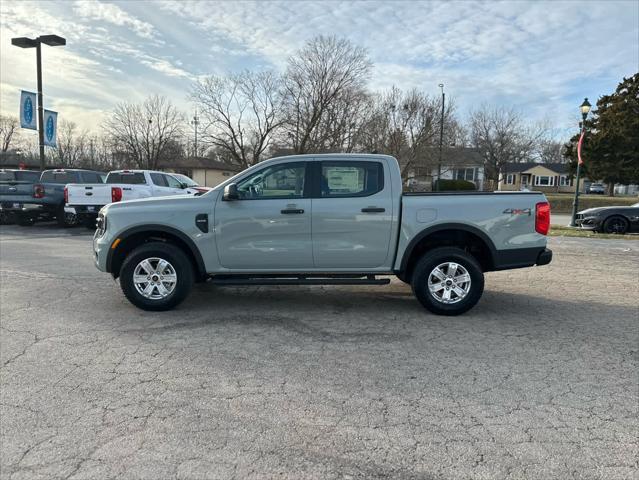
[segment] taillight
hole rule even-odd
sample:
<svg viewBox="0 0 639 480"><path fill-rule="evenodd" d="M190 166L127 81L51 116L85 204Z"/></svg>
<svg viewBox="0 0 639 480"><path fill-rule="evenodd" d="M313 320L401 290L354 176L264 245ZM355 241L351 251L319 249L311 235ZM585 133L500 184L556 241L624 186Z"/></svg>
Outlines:
<svg viewBox="0 0 639 480"><path fill-rule="evenodd" d="M64 189L64 203L67 204L68 204L68 187L65 186Z"/></svg>
<svg viewBox="0 0 639 480"><path fill-rule="evenodd" d="M550 227L550 206L548 202L541 202L536 204L535 219L535 231L543 235L547 235Z"/></svg>
<svg viewBox="0 0 639 480"><path fill-rule="evenodd" d="M112 202L118 202L122 200L122 189L119 187L113 187L112 186L111 191Z"/></svg>
<svg viewBox="0 0 639 480"><path fill-rule="evenodd" d="M43 185L38 184L34 184L33 189L33 197L36 198L43 198L45 195L45 190Z"/></svg>

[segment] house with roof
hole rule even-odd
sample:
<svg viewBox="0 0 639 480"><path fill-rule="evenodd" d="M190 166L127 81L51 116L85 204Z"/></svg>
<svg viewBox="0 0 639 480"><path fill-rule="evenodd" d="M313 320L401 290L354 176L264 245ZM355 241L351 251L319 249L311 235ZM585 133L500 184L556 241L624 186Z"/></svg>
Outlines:
<svg viewBox="0 0 639 480"><path fill-rule="evenodd" d="M508 163L503 165L497 190L504 191L534 190L548 193L575 193L575 179L569 171L569 164L565 163L541 163L529 162L527 163ZM584 191L586 182L580 182L580 191Z"/></svg>
<svg viewBox="0 0 639 480"><path fill-rule="evenodd" d="M218 185L237 173L242 170L239 166L235 166L206 157L187 157L183 158L174 158L170 160L162 160L159 162L158 169L168 173L177 173L185 175L191 178L201 186L213 187Z"/></svg>
<svg viewBox="0 0 639 480"><path fill-rule="evenodd" d="M462 147L443 147L442 154L441 179L454 180L465 180L474 183L478 190L484 190L485 178L484 159L479 149ZM407 183L409 187L421 190L430 190L438 174L439 150L436 146L426 149L423 157L410 168L407 177Z"/></svg>

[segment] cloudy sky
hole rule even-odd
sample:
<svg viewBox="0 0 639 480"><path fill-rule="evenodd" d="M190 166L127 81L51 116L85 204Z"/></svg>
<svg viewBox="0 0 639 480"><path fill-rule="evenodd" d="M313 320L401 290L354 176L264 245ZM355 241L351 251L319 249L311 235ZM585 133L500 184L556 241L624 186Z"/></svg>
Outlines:
<svg viewBox="0 0 639 480"><path fill-rule="evenodd" d="M523 111L533 119L549 119L562 137L576 127L577 107L586 96L592 99L612 91L622 78L639 71L639 1L504 2L390 2L295 1L269 2L208 1L143 1L110 2L101 0L33 1L3 0L0 4L0 111L17 115L20 89L35 90L35 52L10 45L11 37L54 33L67 38L67 47L43 48L45 106L97 133L107 112L120 101L140 101L151 92L165 95L186 112L193 112L187 96L190 85L197 76L245 69L285 69L286 59L310 38L319 34L336 34L368 49L375 66L370 89L384 89L394 85L405 89L416 87L436 96L439 83L444 83L447 93L454 98L462 116L479 103L511 106Z"/></svg>

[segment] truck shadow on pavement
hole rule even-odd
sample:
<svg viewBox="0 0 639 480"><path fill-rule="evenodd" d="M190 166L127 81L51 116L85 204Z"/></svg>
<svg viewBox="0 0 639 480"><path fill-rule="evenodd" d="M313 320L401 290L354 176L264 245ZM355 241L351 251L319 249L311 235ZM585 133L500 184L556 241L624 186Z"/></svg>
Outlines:
<svg viewBox="0 0 639 480"><path fill-rule="evenodd" d="M352 288L346 291L337 288L311 287L292 288L288 287L218 287L204 284L196 286L190 298L174 311L161 313L143 312L139 318L140 324L123 330L127 332L159 332L241 326L253 329L280 329L296 336L308 337L321 342L354 343L407 341L418 332L454 330L472 330L478 334L499 331L521 331L529 334L536 331L554 332L582 328L589 331L603 328L602 324L611 320L632 323L636 317L636 308L630 305L618 305L599 303L595 301L551 300L543 296L515 293L487 290L478 305L470 311L458 317L437 316L423 309L406 285L394 285L384 292L367 288Z"/></svg>

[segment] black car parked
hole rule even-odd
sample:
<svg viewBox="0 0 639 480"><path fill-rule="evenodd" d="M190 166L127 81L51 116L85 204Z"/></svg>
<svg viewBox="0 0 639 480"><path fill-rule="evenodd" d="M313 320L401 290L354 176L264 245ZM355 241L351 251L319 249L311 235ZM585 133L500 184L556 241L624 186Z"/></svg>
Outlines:
<svg viewBox="0 0 639 480"><path fill-rule="evenodd" d="M76 224L75 214L65 214L65 186L70 183L80 184L89 183L102 183L102 172L80 169L54 169L43 171L36 183L25 184L14 190L9 187L0 189L0 203L2 204L4 213L14 218L17 223L24 225L31 225L39 220L50 220L55 219L60 226L70 226Z"/></svg>
<svg viewBox="0 0 639 480"><path fill-rule="evenodd" d="M591 230L603 233L610 233L623 234L633 232L639 232L639 203L629 206L617 206L593 208L579 212L576 217L576 224L583 229Z"/></svg>

